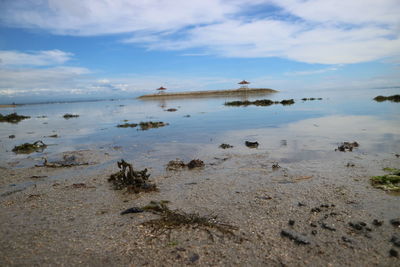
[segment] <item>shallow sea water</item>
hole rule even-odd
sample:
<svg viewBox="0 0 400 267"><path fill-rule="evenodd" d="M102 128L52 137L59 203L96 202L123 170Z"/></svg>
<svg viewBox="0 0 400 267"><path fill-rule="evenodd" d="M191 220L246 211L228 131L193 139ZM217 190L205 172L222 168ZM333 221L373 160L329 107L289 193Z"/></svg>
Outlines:
<svg viewBox="0 0 400 267"><path fill-rule="evenodd" d="M235 147L229 151L241 154L262 153L279 162L292 162L335 157L334 149L343 141L356 141L360 143L359 153L400 153L400 104L389 102L376 102L372 99L378 95L390 95L398 93L398 89L343 90L333 91L314 91L280 92L263 96L149 100L130 99L109 101L42 104L25 105L14 108L1 108L0 113L5 114L14 112L32 117L17 124L0 123L0 166L9 168L9 163L14 162L13 167L24 167L35 164L23 160L29 158L51 157L65 151L86 150L118 151L120 157L145 165L164 164L172 159L179 158L186 160L203 157L222 151L218 146L222 143L229 143ZM234 107L224 106L224 102L247 99L252 100L266 98L274 100L295 99L295 104L289 106L275 105L263 107L252 106L242 107ZM42 153L23 154L17 155L11 151L14 146L27 142L32 142L40 140L49 145ZM165 127L143 131L138 128L117 128L125 119L130 123L138 123L142 121L162 121L170 124ZM258 141L260 145L257 149L249 149L244 145L244 141ZM65 113L79 114L79 118L63 119ZM302 101L303 97L322 97L322 100ZM177 112L166 112L170 108L176 108ZM54 134L58 134L58 138L47 137ZM15 139L9 139L9 135L15 135Z"/></svg>

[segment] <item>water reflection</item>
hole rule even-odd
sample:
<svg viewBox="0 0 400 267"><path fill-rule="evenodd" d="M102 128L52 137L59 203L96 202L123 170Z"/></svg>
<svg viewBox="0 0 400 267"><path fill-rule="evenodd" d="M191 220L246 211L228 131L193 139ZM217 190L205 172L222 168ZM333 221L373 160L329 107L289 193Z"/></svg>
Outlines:
<svg viewBox="0 0 400 267"><path fill-rule="evenodd" d="M377 103L371 100L371 95L377 92L369 92L355 97L354 92L349 92L348 97L338 96L331 92L312 94L299 91L295 94L279 93L261 97L278 100L295 97L296 104L289 106L276 105L265 107L250 106L246 107L224 107L224 101L241 100L255 100L261 98L255 95L225 96L209 98L138 100L105 101L81 103L65 103L21 106L1 110L2 114L14 112L32 117L17 124L0 123L0 164L25 157L11 152L13 147L22 143L42 140L50 146L43 152L47 155L78 149L111 149L121 147L121 156L133 159L143 157L158 160L162 157L190 157L222 152L218 147L221 143L228 143L235 146L232 151L239 153L268 153L273 157L283 160L311 159L321 157L334 150L338 143L344 141L357 141L361 144L359 152L400 152L400 109L397 103ZM117 129L116 125L124 122L135 123L149 120L162 121L170 124L166 127L139 132L136 128ZM243 145L246 140L260 142L260 147L256 150L250 150ZM324 97L321 101L301 101L301 97ZM66 120L62 117L66 113L79 114L80 117ZM178 108L176 112L165 112L166 107ZM60 138L48 138L56 133ZM15 135L15 139L8 139L9 135ZM33 153L33 157L42 155Z"/></svg>

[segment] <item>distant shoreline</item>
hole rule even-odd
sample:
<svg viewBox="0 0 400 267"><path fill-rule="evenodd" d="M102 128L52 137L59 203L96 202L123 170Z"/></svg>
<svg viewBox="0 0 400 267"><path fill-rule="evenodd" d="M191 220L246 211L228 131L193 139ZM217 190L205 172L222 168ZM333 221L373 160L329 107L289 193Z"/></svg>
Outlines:
<svg viewBox="0 0 400 267"><path fill-rule="evenodd" d="M139 99L165 98L182 97L210 96L227 95L227 96L232 95L244 95L248 94L267 93L275 93L279 91L273 89L267 88L254 88L244 89L240 88L240 89L215 90L202 91L180 92L166 93L148 94L137 97Z"/></svg>

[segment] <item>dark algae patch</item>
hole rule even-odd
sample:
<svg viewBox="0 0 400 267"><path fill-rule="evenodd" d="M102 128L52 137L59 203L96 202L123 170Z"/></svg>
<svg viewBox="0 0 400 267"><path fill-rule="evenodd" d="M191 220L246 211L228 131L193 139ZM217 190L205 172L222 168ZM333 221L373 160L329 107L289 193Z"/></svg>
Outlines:
<svg viewBox="0 0 400 267"><path fill-rule="evenodd" d="M26 143L16 146L12 149L12 151L18 154L29 154L35 152L41 152L48 146L45 144L40 140L33 143Z"/></svg>
<svg viewBox="0 0 400 267"><path fill-rule="evenodd" d="M245 145L250 148L256 148L260 145L259 144L257 141L253 142L249 141L245 141Z"/></svg>
<svg viewBox="0 0 400 267"><path fill-rule="evenodd" d="M123 123L125 124L120 124L115 127L122 128L133 128L137 127L138 124L134 123Z"/></svg>
<svg viewBox="0 0 400 267"><path fill-rule="evenodd" d="M16 113L10 113L12 114L4 115L0 114L0 122L17 123L25 119L29 119L31 117L27 116L19 115Z"/></svg>
<svg viewBox="0 0 400 267"><path fill-rule="evenodd" d="M203 161L199 159L194 159L189 162L190 163L185 164L182 160L176 159L177 160L172 160L168 162L166 169L168 170L172 170L174 171L182 169L186 167L190 168L188 169L201 168L205 166L205 165Z"/></svg>
<svg viewBox="0 0 400 267"><path fill-rule="evenodd" d="M162 121L158 122L149 121L147 122L140 122L139 125L142 131L143 130L147 130L153 128L158 128L163 127L168 125L168 123L160 122Z"/></svg>
<svg viewBox="0 0 400 267"><path fill-rule="evenodd" d="M303 98L300 100L305 101L309 101L322 100L322 98L316 98L313 97L309 98Z"/></svg>
<svg viewBox="0 0 400 267"><path fill-rule="evenodd" d="M67 114L69 113L63 115L64 119L76 118L80 116L76 114Z"/></svg>
<svg viewBox="0 0 400 267"><path fill-rule="evenodd" d="M45 158L44 161L43 165L36 165L36 167L41 167L56 168L73 167L78 166L89 165L89 163L87 162L80 162L76 156L72 155L64 155L62 160L50 162Z"/></svg>
<svg viewBox="0 0 400 267"><path fill-rule="evenodd" d="M227 224L216 221L216 217L211 217L201 216L196 213L187 213L182 211L176 210L171 210L167 205L168 201L151 201L149 204L141 208L143 210L160 216L160 218L154 219L143 223L143 225L153 228L155 232L159 232L161 233L165 230L171 229L175 229L183 227L189 227L202 229L207 231L207 233L209 229L214 229L224 234L234 235L233 230L237 230L237 227Z"/></svg>
<svg viewBox="0 0 400 267"><path fill-rule="evenodd" d="M375 97L374 100L378 102L388 101L395 102L400 102L400 95L384 96L378 95L380 96Z"/></svg>
<svg viewBox="0 0 400 267"><path fill-rule="evenodd" d="M111 175L108 181L113 183L114 189L119 190L126 188L128 191L136 193L142 192L157 191L156 185L148 182L148 178L151 175L147 173L148 170L146 169L139 171L133 169L132 165L128 163L122 159L122 160L117 162L118 167L121 170Z"/></svg>
<svg viewBox="0 0 400 267"><path fill-rule="evenodd" d="M220 145L219 148L226 149L233 148L233 146L232 145L223 143L223 144Z"/></svg>
<svg viewBox="0 0 400 267"><path fill-rule="evenodd" d="M354 141L355 142L344 142L340 145L339 145L337 149L334 150L337 151L345 152L347 151L352 152L354 148L358 148L359 146L358 142Z"/></svg>
<svg viewBox="0 0 400 267"><path fill-rule="evenodd" d="M296 102L292 99L285 100L279 101L274 101L267 99L261 99L263 100L247 101L249 100L241 101L237 101L225 102L225 104L223 105L230 106L247 106L251 105L260 106L269 106L274 104L291 105L295 103Z"/></svg>
<svg viewBox="0 0 400 267"><path fill-rule="evenodd" d="M380 176L373 176L371 179L371 184L376 188L382 189L386 191L393 191L400 192L400 169L386 168L382 169L390 174L388 174Z"/></svg>

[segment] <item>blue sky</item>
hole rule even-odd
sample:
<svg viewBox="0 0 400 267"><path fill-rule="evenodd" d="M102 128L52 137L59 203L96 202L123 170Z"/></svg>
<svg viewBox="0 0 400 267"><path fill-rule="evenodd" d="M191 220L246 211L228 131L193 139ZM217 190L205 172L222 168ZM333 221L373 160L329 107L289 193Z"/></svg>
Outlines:
<svg viewBox="0 0 400 267"><path fill-rule="evenodd" d="M17 0L0 0L0 103L57 99L102 98L132 96L146 92L152 92L161 85L167 87L169 91L180 91L235 88L241 79L250 80L252 87L267 87L285 91L310 89L315 90L328 90L348 88L393 87L400 85L400 4L397 0L355 0L349 1L327 0L161 0Z"/></svg>

